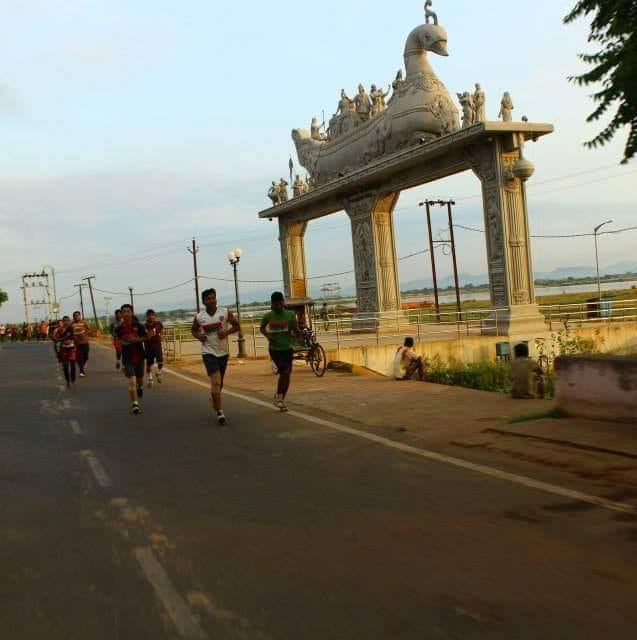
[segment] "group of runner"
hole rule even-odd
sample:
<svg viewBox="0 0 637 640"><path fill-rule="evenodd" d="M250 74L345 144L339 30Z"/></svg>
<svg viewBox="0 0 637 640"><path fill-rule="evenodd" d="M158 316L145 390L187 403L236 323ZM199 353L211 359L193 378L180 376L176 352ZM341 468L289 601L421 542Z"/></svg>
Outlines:
<svg viewBox="0 0 637 640"><path fill-rule="evenodd" d="M226 424L226 417L222 405L222 393L229 356L229 336L239 331L239 323L231 310L218 306L216 290L211 288L202 292L202 299L205 309L199 312L194 318L191 329L192 336L201 342L203 362L210 381L210 392L212 405L218 423L222 425ZM285 309L285 301L282 292L274 292L271 297L271 311L264 315L260 327L261 332L268 341L270 357L275 367L278 378L277 388L274 398L274 405L282 412L288 411L285 399L289 389L293 358L293 338L300 333L296 317L293 311Z"/></svg>
<svg viewBox="0 0 637 640"><path fill-rule="evenodd" d="M162 336L163 324L151 308L146 313L145 323L140 322L130 304L124 304L115 314L110 329L113 340L117 370L122 369L127 380L132 413L137 415L142 412L139 400L143 397L144 377L147 373L149 388L156 381L161 384L163 363ZM193 337L201 342L202 359L210 382L210 399L218 424L227 424L222 404L222 392L229 359L229 336L239 332L239 322L230 309L218 306L215 289L206 289L201 296L204 307L193 319L191 330ZM262 317L260 329L269 344L269 353L278 377L274 406L282 412L288 411L285 400L289 389L293 359L293 339L300 334L296 315L285 307L284 295L280 292L274 292L271 297L271 310ZM83 319L80 312L76 311L72 319L65 315L52 332L56 355L63 369L68 388L76 383L76 365L79 366L79 376L85 378L89 356L90 327ZM153 378L154 364L158 370Z"/></svg>
<svg viewBox="0 0 637 640"><path fill-rule="evenodd" d="M40 341L46 341L49 335L53 323L49 323L44 321L33 323L24 323L21 325L6 325L0 322L0 342L8 341L15 342L19 340L22 342L35 340Z"/></svg>
<svg viewBox="0 0 637 640"><path fill-rule="evenodd" d="M156 380L161 383L161 371L163 366L162 337L163 325L152 309L147 311L145 325L141 324L135 316L131 305L126 304L116 311L114 319L110 329L116 354L116 370L122 368L129 381L129 390L133 413L138 414L142 412L139 401L143 394L144 375L147 371L149 387L154 384L153 365L157 366ZM75 311L72 318L64 316L55 327L51 336L54 343L56 356L62 368L68 389L76 383L77 368L81 378L86 376L89 357L91 329L79 311Z"/></svg>

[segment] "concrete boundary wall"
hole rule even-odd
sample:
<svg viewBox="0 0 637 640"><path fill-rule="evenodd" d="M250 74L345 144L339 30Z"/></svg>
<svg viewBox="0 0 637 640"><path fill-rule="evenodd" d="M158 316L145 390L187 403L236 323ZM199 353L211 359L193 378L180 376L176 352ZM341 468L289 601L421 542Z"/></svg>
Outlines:
<svg viewBox="0 0 637 640"><path fill-rule="evenodd" d="M430 359L437 355L444 361L476 362L496 360L496 343L508 341L513 345L522 340L528 341L531 355L536 356L534 338L527 336L512 337L482 336L462 336L456 339L417 342L414 349L418 354ZM328 361L338 360L363 367L384 375L391 375L394 355L404 336L396 336L395 343L362 345L327 350ZM629 322L592 325L571 329L571 335L594 340L601 352L614 351L637 354L637 323ZM552 334L557 335L555 331L536 336L549 340Z"/></svg>
<svg viewBox="0 0 637 640"><path fill-rule="evenodd" d="M637 425L637 358L604 356L571 356L558 358L555 363L556 379L556 401L559 408L571 415L578 417L627 422Z"/></svg>

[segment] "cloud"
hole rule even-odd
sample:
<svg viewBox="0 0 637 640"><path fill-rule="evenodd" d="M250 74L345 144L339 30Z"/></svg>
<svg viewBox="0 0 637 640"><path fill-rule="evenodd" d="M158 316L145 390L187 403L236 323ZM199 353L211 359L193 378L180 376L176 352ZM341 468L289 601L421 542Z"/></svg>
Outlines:
<svg viewBox="0 0 637 640"><path fill-rule="evenodd" d="M13 117L21 117L26 114L26 110L25 106L18 96L4 83L0 83L0 115L5 115Z"/></svg>

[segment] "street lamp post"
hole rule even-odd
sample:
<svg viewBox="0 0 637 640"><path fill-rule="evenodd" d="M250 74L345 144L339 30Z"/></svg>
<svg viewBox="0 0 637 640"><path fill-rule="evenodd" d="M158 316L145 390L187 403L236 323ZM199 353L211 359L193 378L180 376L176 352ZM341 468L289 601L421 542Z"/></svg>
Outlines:
<svg viewBox="0 0 637 640"><path fill-rule="evenodd" d="M128 287L130 295L130 303L134 311L134 304L133 289L133 285L128 285Z"/></svg>
<svg viewBox="0 0 637 640"><path fill-rule="evenodd" d="M235 290L236 304L237 320L239 324L238 341L238 357L243 358L247 357L245 349L245 339L243 335L241 324L241 316L238 281L238 267L243 251L237 248L227 254L228 259L233 268Z"/></svg>
<svg viewBox="0 0 637 640"><path fill-rule="evenodd" d="M598 232L604 225L609 224L613 222L613 220L607 220L594 228L594 239L595 249L596 269L597 276L598 298L598 311L601 311L601 285L599 268L598 249Z"/></svg>

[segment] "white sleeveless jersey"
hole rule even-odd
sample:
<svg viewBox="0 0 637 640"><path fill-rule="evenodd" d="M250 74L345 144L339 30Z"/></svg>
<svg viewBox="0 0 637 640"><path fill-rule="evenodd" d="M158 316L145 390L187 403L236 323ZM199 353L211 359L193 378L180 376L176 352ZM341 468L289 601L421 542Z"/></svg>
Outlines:
<svg viewBox="0 0 637 640"><path fill-rule="evenodd" d="M206 335L206 342L202 342L202 353L212 355L218 357L223 357L229 355L229 342L227 337L220 341L216 333L220 330L227 331L229 327L228 318L228 310L225 308L217 308L215 314L211 316L205 309L198 313L196 317L198 323L201 331Z"/></svg>

